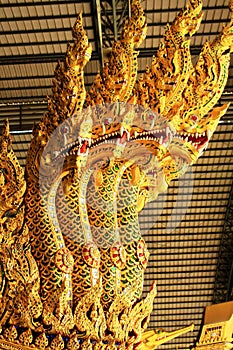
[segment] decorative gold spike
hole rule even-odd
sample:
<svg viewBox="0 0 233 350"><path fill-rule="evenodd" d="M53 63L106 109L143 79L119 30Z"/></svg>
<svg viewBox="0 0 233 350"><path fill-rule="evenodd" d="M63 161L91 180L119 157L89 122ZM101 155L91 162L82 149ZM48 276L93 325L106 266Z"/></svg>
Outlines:
<svg viewBox="0 0 233 350"><path fill-rule="evenodd" d="M0 152L3 154L7 152L9 145L10 147L12 143L12 139L10 135L9 124L8 118L7 120L6 118L5 123L2 131L2 135L0 139Z"/></svg>
<svg viewBox="0 0 233 350"><path fill-rule="evenodd" d="M142 350L154 350L164 343L169 341L177 337L190 331L193 331L194 327L194 323L189 326L172 332L166 332L163 330L158 329L145 332L142 337L143 342L142 345Z"/></svg>
<svg viewBox="0 0 233 350"><path fill-rule="evenodd" d="M63 340L61 336L62 335L57 335L52 341L50 347L51 350L63 350L65 347L65 345Z"/></svg>
<svg viewBox="0 0 233 350"><path fill-rule="evenodd" d="M5 339L6 339L12 342L16 340L18 336L18 333L14 325L10 326L10 327L5 329L3 333Z"/></svg>
<svg viewBox="0 0 233 350"><path fill-rule="evenodd" d="M33 337L31 329L29 329L25 331L19 336L19 340L23 345L28 346L31 344L32 344L33 340Z"/></svg>
<svg viewBox="0 0 233 350"><path fill-rule="evenodd" d="M35 340L35 344L38 348L43 349L45 349L48 345L48 340L45 334L46 333L42 333L40 334L39 334Z"/></svg>

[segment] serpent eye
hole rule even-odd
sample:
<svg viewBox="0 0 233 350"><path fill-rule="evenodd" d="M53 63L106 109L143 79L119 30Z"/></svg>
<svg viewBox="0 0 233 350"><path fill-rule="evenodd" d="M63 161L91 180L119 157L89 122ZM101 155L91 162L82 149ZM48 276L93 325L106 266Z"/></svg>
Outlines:
<svg viewBox="0 0 233 350"><path fill-rule="evenodd" d="M63 125L61 128L61 133L64 135L68 134L70 131L70 129L68 125Z"/></svg>
<svg viewBox="0 0 233 350"><path fill-rule="evenodd" d="M108 125L112 123L112 118L108 117L109 118L105 118L104 121L104 125Z"/></svg>
<svg viewBox="0 0 233 350"><path fill-rule="evenodd" d="M191 118L195 123L198 119L197 115L192 115Z"/></svg>

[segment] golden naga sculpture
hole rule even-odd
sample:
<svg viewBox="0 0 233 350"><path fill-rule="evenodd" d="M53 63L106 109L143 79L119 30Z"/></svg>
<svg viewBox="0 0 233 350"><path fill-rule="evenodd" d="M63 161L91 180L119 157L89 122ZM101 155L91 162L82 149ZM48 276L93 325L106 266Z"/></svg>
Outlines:
<svg viewBox="0 0 233 350"><path fill-rule="evenodd" d="M64 63L57 65L52 93L48 101L48 111L33 131L33 137L27 157L25 180L23 173L10 147L9 127L7 122L0 142L0 221L1 277L0 349L62 349L104 349L113 350L154 349L161 344L192 329L193 325L170 334L160 330L146 331L156 292L155 283L146 298L142 299L143 277L149 255L145 242L140 233L138 214L143 208L146 202L154 199L166 189L171 180L180 176L195 162L205 149L222 115L226 112L228 105L213 108L218 101L226 84L230 54L233 49L233 5L230 1L231 21L214 41L205 44L196 65L192 64L190 52L190 38L197 31L202 18L202 5L200 0L190 0L171 25L166 27L164 39L150 65L142 77L137 78L137 48L146 35L146 23L142 8L138 0L132 0L132 17L125 24L120 40L114 43L109 59L105 64L102 74L98 74L89 92L84 89L84 68L91 56L91 49L79 15L73 29L74 44L68 46Z"/></svg>

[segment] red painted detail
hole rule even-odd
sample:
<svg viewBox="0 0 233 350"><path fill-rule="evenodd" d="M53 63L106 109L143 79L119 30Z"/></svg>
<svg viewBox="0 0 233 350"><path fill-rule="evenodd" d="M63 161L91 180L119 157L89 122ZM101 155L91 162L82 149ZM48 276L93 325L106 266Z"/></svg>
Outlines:
<svg viewBox="0 0 233 350"><path fill-rule="evenodd" d="M127 135L126 131L124 131L120 139L120 143L123 144L125 143L127 139Z"/></svg>
<svg viewBox="0 0 233 350"><path fill-rule="evenodd" d="M82 145L80 149L80 153L86 153L87 148L87 144L88 144L86 140L84 140Z"/></svg>

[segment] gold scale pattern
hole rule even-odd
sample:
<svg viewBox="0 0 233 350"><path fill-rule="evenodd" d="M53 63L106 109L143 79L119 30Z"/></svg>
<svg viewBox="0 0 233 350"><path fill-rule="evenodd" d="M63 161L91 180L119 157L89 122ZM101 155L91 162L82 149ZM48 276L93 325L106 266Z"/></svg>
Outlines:
<svg viewBox="0 0 233 350"><path fill-rule="evenodd" d="M33 138L28 152L25 179L21 168L12 150L8 123L6 123L0 143L0 270L0 301L1 305L0 322L0 349L68 349L104 349L113 350L154 349L161 344L192 329L193 325L169 334L159 330L145 332L157 290L154 283L146 298L141 300L144 273L149 255L138 224L138 212L142 210L146 202L157 198L158 194L166 190L171 180L182 175L190 165L194 163L204 150L221 117L229 105L214 108L224 89L227 79L230 54L233 50L233 1L230 1L231 20L216 39L204 45L197 64L193 67L190 51L190 38L198 30L202 17L202 1L190 0L171 25L166 28L163 40L150 66L141 77L137 78L137 48L145 37L147 28L144 14L139 0L132 0L132 17L126 21L119 41L114 42L111 54L104 66L102 74L98 74L89 92L84 91L84 68L91 56L91 48L82 25L82 17L80 13L72 30L74 41L73 45L68 45L64 64L58 63L51 95L48 100L48 111L33 131Z"/></svg>

